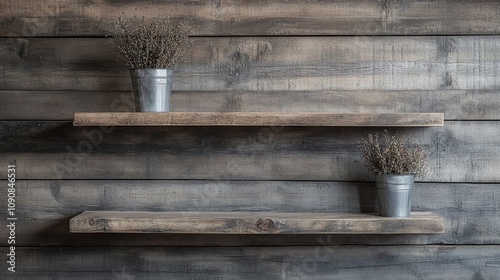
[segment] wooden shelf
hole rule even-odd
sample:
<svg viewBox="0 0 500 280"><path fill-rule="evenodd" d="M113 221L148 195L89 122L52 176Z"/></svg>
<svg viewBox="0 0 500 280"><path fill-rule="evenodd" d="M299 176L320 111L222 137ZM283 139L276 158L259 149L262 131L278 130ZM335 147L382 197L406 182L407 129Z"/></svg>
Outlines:
<svg viewBox="0 0 500 280"><path fill-rule="evenodd" d="M339 114L331 113L299 112L282 113L258 112L231 112L227 113L207 112L179 112L157 113L139 113L133 112L129 113L75 113L73 124L75 126L347 126L351 127L358 126L408 127L444 126L444 113L406 113L388 114L366 113Z"/></svg>
<svg viewBox="0 0 500 280"><path fill-rule="evenodd" d="M70 219L70 232L75 233L171 233L194 234L435 234L444 232L444 222L443 218L428 212L415 212L406 218L393 218L381 217L374 214L343 213L280 213L258 212L148 212L126 211L86 211Z"/></svg>

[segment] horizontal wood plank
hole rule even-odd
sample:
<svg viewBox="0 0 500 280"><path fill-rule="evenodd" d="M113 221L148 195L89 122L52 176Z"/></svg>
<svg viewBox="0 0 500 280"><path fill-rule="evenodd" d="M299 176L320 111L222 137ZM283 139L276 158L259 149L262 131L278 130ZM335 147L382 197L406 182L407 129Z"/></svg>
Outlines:
<svg viewBox="0 0 500 280"><path fill-rule="evenodd" d="M0 143L3 149L3 155L0 159L0 164L7 165L15 159L18 163L18 176L25 179L202 179L225 180L313 180L368 181L374 179L363 166L359 141L367 137L367 133L383 133L383 128L276 127L91 127L87 128L73 127L71 123L59 122L7 122L0 122ZM460 122L445 122L445 127L415 128L397 128L399 135L411 135L422 145L430 151L428 173L416 180L439 182L497 182L500 176L496 167L499 160L498 139L500 128L497 121L464 121ZM7 174L0 174L5 179Z"/></svg>
<svg viewBox="0 0 500 280"><path fill-rule="evenodd" d="M350 127L361 126L406 127L419 127L440 126L444 126L444 113L408 113L378 114L370 113L346 114L324 113L305 112L283 113L255 112L226 112L222 113L206 112L198 112L138 113L133 112L131 113L75 113L73 123L74 126L346 126Z"/></svg>
<svg viewBox="0 0 500 280"><path fill-rule="evenodd" d="M466 280L485 279L496 279L500 272L500 246L374 246L335 246L224 248L164 248L160 247L146 248L133 247L129 248L86 248L82 247L60 248L19 248L17 257L20 263L15 276L21 279L184 279L363 279L454 279Z"/></svg>
<svg viewBox="0 0 500 280"><path fill-rule="evenodd" d="M77 233L175 233L184 234L435 234L444 232L444 222L442 217L428 212L412 212L410 217L398 218L381 217L376 214L348 213L286 213L264 212L156 212L134 211L86 211L70 219L69 225L70 232Z"/></svg>
<svg viewBox="0 0 500 280"><path fill-rule="evenodd" d="M1 1L0 36L101 36L110 34L115 19L123 13L147 17L167 15L177 19L183 19L195 27L193 31L195 35L355 35L406 34L410 35L461 34L498 34L500 29L497 20L500 16L500 7L497 2L484 0L468 1L395 0L385 1L321 1L304 3L300 1L292 0L268 1L264 0L244 1L224 0L214 1L192 0L187 4L183 1L166 1L156 0L144 2L99 0L70 2L62 0L53 0L49 5L39 1L17 0L15 1Z"/></svg>
<svg viewBox="0 0 500 280"><path fill-rule="evenodd" d="M183 92L177 91L172 93L171 112L310 112L351 113L377 113L382 114L398 112L404 113L439 112L444 112L445 120L500 120L500 90L475 90L471 91L453 90L440 90L436 91L256 91ZM73 120L75 112L118 112L134 110L133 104L122 101L132 99L132 91L93 92L77 91L0 91L0 120ZM47 106L56 110L46 110Z"/></svg>
<svg viewBox="0 0 500 280"><path fill-rule="evenodd" d="M126 233L114 235L111 239L107 233L73 234L69 232L69 220L84 211L143 211L166 212L194 211L209 212L219 211L228 212L256 212L361 213L378 212L374 182L363 183L359 182L266 181L128 180L49 180L45 181L29 180L20 180L16 183L18 200L16 241L25 246L241 246L304 245L315 246L321 243L330 244L369 244L373 245L422 244L499 244L500 214L500 202L495 198L500 196L500 184L416 183L413 193L412 210L418 212L433 212L444 218L445 233L425 235L403 235L351 234L321 235L309 234L297 236L288 234L280 235L254 234L234 235L200 234L174 234L158 233L142 234ZM8 227L0 227L0 235L8 235ZM6 219L5 213L0 213L0 219ZM8 246L6 238L0 246Z"/></svg>
<svg viewBox="0 0 500 280"><path fill-rule="evenodd" d="M500 89L500 83L497 78L500 67L497 51L500 47L500 36L400 37L383 36L369 37L339 37L273 37L257 38L247 37L229 38L213 37L196 39L193 47L176 68L173 89L183 91L218 91L222 90L265 91L395 90L493 90ZM108 38L0 38L0 59L2 63L0 74L0 87L4 90L57 90L122 91L131 90L130 75Z"/></svg>

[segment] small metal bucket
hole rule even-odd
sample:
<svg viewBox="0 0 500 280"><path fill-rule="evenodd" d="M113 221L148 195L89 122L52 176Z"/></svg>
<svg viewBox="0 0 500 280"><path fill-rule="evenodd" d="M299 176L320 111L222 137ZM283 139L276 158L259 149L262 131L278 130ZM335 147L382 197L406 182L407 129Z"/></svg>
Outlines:
<svg viewBox="0 0 500 280"><path fill-rule="evenodd" d="M132 69L130 70L132 81L136 111L139 112L169 112L170 106L170 100L173 77L173 69L165 69L147 68L145 69Z"/></svg>
<svg viewBox="0 0 500 280"><path fill-rule="evenodd" d="M381 216L390 217L407 217L410 215L411 207L411 193L414 182L414 175L389 175L385 174L376 176L376 183L380 212Z"/></svg>

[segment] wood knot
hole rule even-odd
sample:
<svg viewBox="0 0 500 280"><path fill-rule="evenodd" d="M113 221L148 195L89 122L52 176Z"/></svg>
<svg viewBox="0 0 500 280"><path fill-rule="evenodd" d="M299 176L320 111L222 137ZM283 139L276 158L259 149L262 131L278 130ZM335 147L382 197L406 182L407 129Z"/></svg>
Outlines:
<svg viewBox="0 0 500 280"><path fill-rule="evenodd" d="M274 222L270 219L259 219L256 224L257 228L262 231L269 231L275 228L275 226Z"/></svg>
<svg viewBox="0 0 500 280"><path fill-rule="evenodd" d="M95 220L93 219L89 219L89 221L88 221L90 226L94 226L95 224Z"/></svg>

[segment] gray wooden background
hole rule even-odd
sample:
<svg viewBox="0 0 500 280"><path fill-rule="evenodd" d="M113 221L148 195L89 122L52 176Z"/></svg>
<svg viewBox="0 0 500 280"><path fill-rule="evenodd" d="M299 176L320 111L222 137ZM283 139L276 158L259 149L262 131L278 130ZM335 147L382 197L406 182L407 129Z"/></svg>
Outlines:
<svg viewBox="0 0 500 280"><path fill-rule="evenodd" d="M296 1L197 0L147 1L119 0L8 0L0 2L0 148L0 176L6 183L7 165L17 162L17 273L6 272L7 239L1 238L1 278L16 279L500 279L500 36L500 2L483 0L472 1L418 0ZM214 128L118 128L72 127L73 112L130 111L131 86L128 72L107 36L114 20L123 13L142 16L165 15L184 20L194 27L194 46L176 69L172 107L174 111L291 111L358 112L445 112L445 127L398 129L399 134L409 133L431 151L428 174L416 183L413 210L430 211L445 216L445 234L436 235L285 235L236 236L139 234L69 234L68 219L85 210L214 211L339 212L377 211L372 177L362 166L358 142L370 132L382 132L384 128L292 128L288 127ZM6 188L1 188L0 221L6 221ZM7 228L0 225L0 236L8 236Z"/></svg>

